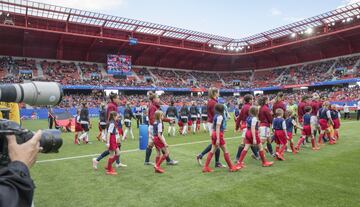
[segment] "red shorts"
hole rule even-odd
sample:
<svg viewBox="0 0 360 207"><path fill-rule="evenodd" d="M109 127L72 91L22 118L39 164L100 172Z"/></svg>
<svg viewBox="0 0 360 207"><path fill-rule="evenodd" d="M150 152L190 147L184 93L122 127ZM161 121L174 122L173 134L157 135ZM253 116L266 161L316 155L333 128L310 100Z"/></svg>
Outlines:
<svg viewBox="0 0 360 207"><path fill-rule="evenodd" d="M83 130L80 124L75 124L75 132L82 132Z"/></svg>
<svg viewBox="0 0 360 207"><path fill-rule="evenodd" d="M309 125L305 125L303 126L302 135L305 136L311 136L311 126Z"/></svg>
<svg viewBox="0 0 360 207"><path fill-rule="evenodd" d="M110 145L108 149L112 151L115 151L118 147L116 140L116 139L115 135L110 135L110 139L109 143Z"/></svg>
<svg viewBox="0 0 360 207"><path fill-rule="evenodd" d="M244 130L246 127L246 123L241 123L240 128L242 130Z"/></svg>
<svg viewBox="0 0 360 207"><path fill-rule="evenodd" d="M123 129L119 127L118 128L118 132L121 137L123 134Z"/></svg>
<svg viewBox="0 0 360 207"><path fill-rule="evenodd" d="M164 143L162 142L158 136L155 136L153 140L155 147L160 150L161 149L165 147Z"/></svg>
<svg viewBox="0 0 360 207"><path fill-rule="evenodd" d="M291 140L292 140L293 135L292 132L287 132L289 142Z"/></svg>
<svg viewBox="0 0 360 207"><path fill-rule="evenodd" d="M196 124L199 125L200 125L200 119L197 119Z"/></svg>
<svg viewBox="0 0 360 207"><path fill-rule="evenodd" d="M180 121L178 121L178 125L179 127L183 127L184 126L182 122Z"/></svg>
<svg viewBox="0 0 360 207"><path fill-rule="evenodd" d="M221 146L225 145L224 134L224 132L220 131L220 138L219 142L220 146ZM214 146L216 143L216 139L217 139L216 135L216 131L214 131L212 132L211 141Z"/></svg>
<svg viewBox="0 0 360 207"><path fill-rule="evenodd" d="M328 121L325 119L320 119L319 121L320 129L322 130L326 130L329 126L328 125Z"/></svg>
<svg viewBox="0 0 360 207"><path fill-rule="evenodd" d="M280 145L285 145L287 142L286 134L285 134L284 130L275 130L274 134L275 142L275 143L279 145L282 144Z"/></svg>
<svg viewBox="0 0 360 207"><path fill-rule="evenodd" d="M192 125L192 121L190 120L188 120L188 124L187 122L188 126L190 126Z"/></svg>
<svg viewBox="0 0 360 207"><path fill-rule="evenodd" d="M340 127L340 120L338 119L333 119L334 126L332 127L335 129L339 129Z"/></svg>
<svg viewBox="0 0 360 207"><path fill-rule="evenodd" d="M260 136L259 138L259 133L256 129L255 135L256 133L256 137L255 139L256 143L253 143L253 139L252 135L251 130L247 129L249 130L246 130L245 139L245 144L256 144L256 145L261 143Z"/></svg>

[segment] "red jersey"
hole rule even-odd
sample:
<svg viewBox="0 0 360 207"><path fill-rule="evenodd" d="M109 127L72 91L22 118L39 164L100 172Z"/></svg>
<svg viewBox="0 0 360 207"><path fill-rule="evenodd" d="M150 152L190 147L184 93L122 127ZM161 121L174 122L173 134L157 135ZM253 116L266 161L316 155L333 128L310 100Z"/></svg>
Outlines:
<svg viewBox="0 0 360 207"><path fill-rule="evenodd" d="M271 111L268 106L269 105L264 105L260 107L259 112L258 119L259 117L260 125L263 126L270 127L271 123L272 125L272 120L273 118L271 112Z"/></svg>
<svg viewBox="0 0 360 207"><path fill-rule="evenodd" d="M309 105L308 103L304 102L300 102L298 105L298 116L299 120L303 120L302 119L305 113L305 107Z"/></svg>
<svg viewBox="0 0 360 207"><path fill-rule="evenodd" d="M317 116L317 114L319 110L322 106L322 102L318 101L314 101L316 100L312 101L310 105L311 105L312 109L311 115L313 116Z"/></svg>
<svg viewBox="0 0 360 207"><path fill-rule="evenodd" d="M161 109L160 105L156 104L152 102L151 101L148 112L149 125L153 125L155 121L155 113L156 111ZM168 118L163 118L162 121L165 122L169 122L172 121Z"/></svg>
<svg viewBox="0 0 360 207"><path fill-rule="evenodd" d="M207 112L208 118L207 122L212 123L214 118L215 112L215 105L217 104L217 100L212 98L213 99L209 99L208 101L207 108Z"/></svg>
<svg viewBox="0 0 360 207"><path fill-rule="evenodd" d="M239 127L241 126L241 122L245 123L247 118L249 115L249 110L252 105L248 103L247 103L245 104L244 104L239 115L238 119L236 121L236 128L237 126L236 130L238 130L238 126Z"/></svg>
<svg viewBox="0 0 360 207"><path fill-rule="evenodd" d="M156 103L151 102L150 106L149 107L148 114L149 124L152 125L154 124L155 120L155 113L159 108L160 110L160 105L154 104Z"/></svg>
<svg viewBox="0 0 360 207"><path fill-rule="evenodd" d="M111 112L114 111L118 112L118 105L114 102L109 102L107 105L106 113L107 117L108 120L109 117Z"/></svg>
<svg viewBox="0 0 360 207"><path fill-rule="evenodd" d="M279 108L283 110L285 113L286 109L286 106L284 102L282 101L280 101L273 104L273 113L275 114L277 109L279 109Z"/></svg>

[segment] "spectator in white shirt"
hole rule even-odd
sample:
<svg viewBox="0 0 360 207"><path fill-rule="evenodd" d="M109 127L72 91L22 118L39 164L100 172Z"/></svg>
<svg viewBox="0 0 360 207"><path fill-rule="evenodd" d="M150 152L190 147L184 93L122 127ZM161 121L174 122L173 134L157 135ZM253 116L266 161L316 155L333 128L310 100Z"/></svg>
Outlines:
<svg viewBox="0 0 360 207"><path fill-rule="evenodd" d="M346 118L350 119L350 112L349 107L346 102L343 106L344 114L344 119L348 119Z"/></svg>

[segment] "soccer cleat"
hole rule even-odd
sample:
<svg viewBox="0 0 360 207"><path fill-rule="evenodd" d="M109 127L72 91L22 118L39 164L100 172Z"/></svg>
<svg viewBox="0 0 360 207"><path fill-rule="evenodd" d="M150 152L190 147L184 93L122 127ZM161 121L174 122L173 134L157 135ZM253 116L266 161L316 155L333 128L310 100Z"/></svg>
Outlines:
<svg viewBox="0 0 360 207"><path fill-rule="evenodd" d="M117 175L117 172L116 171L112 169L113 170L107 170L106 173L108 175Z"/></svg>
<svg viewBox="0 0 360 207"><path fill-rule="evenodd" d="M266 161L262 163L262 166L265 167L269 167L273 165L273 162Z"/></svg>
<svg viewBox="0 0 360 207"><path fill-rule="evenodd" d="M276 153L276 157L278 160L285 161L285 160L282 154L277 152Z"/></svg>
<svg viewBox="0 0 360 207"><path fill-rule="evenodd" d="M262 159L258 156L253 155L255 154L251 154L251 157L255 160L259 160Z"/></svg>
<svg viewBox="0 0 360 207"><path fill-rule="evenodd" d="M164 173L165 171L161 168L155 165L154 167L155 171L155 173Z"/></svg>
<svg viewBox="0 0 360 207"><path fill-rule="evenodd" d="M175 160L170 160L172 161L167 162L167 165L178 165L179 162Z"/></svg>
<svg viewBox="0 0 360 207"><path fill-rule="evenodd" d="M215 164L215 168L226 168L226 166L219 162Z"/></svg>
<svg viewBox="0 0 360 207"><path fill-rule="evenodd" d="M197 162L199 165L200 166L202 166L202 159L199 154L198 156L197 154L196 158Z"/></svg>
<svg viewBox="0 0 360 207"><path fill-rule="evenodd" d="M231 172L236 172L240 170L242 168L239 166L234 165L228 170Z"/></svg>
<svg viewBox="0 0 360 207"><path fill-rule="evenodd" d="M123 167L127 167L127 165L122 163L117 164L116 162L115 166L116 168Z"/></svg>
<svg viewBox="0 0 360 207"><path fill-rule="evenodd" d="M150 162L144 162L144 165L154 165L154 163Z"/></svg>
<svg viewBox="0 0 360 207"><path fill-rule="evenodd" d="M97 170L99 168L97 166L99 162L95 159L97 158L93 158L92 162L92 166L94 170Z"/></svg>
<svg viewBox="0 0 360 207"><path fill-rule="evenodd" d="M214 171L209 167L204 167L202 171L204 173L209 173Z"/></svg>
<svg viewBox="0 0 360 207"><path fill-rule="evenodd" d="M246 167L244 163L242 162L243 163L238 163L236 164L236 168L240 170L241 169Z"/></svg>

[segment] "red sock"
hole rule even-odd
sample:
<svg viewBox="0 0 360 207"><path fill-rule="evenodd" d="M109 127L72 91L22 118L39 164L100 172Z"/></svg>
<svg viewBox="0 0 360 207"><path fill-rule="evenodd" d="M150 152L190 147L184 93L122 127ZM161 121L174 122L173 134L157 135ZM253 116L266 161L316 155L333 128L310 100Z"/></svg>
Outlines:
<svg viewBox="0 0 360 207"><path fill-rule="evenodd" d="M300 138L297 144L296 148L300 148L300 145L304 142L305 138L306 137L301 137L303 138Z"/></svg>
<svg viewBox="0 0 360 207"><path fill-rule="evenodd" d="M280 145L276 145L276 149L275 147L277 153L278 152L279 152L280 147L278 146Z"/></svg>
<svg viewBox="0 0 360 207"><path fill-rule="evenodd" d="M75 134L74 143L77 144L78 142L78 134Z"/></svg>
<svg viewBox="0 0 360 207"><path fill-rule="evenodd" d="M244 149L241 153L238 163L240 163L240 165L243 161L247 153L247 150Z"/></svg>
<svg viewBox="0 0 360 207"><path fill-rule="evenodd" d="M290 145L290 149L291 147L292 152L295 152L294 145L291 141Z"/></svg>
<svg viewBox="0 0 360 207"><path fill-rule="evenodd" d="M158 161L156 164L157 167L160 167L162 162L166 159L167 156L165 155L163 155Z"/></svg>
<svg viewBox="0 0 360 207"><path fill-rule="evenodd" d="M232 162L231 162L229 153L224 153L224 158L227 164L230 169L233 167Z"/></svg>
<svg viewBox="0 0 360 207"><path fill-rule="evenodd" d="M316 147L315 143L315 139L312 138L311 141L313 149L314 148ZM319 137L320 137L320 136L319 135Z"/></svg>
<svg viewBox="0 0 360 207"><path fill-rule="evenodd" d="M115 157L112 158L108 158L108 162L107 171L112 171L113 170L112 165L113 161L114 163Z"/></svg>
<svg viewBox="0 0 360 207"><path fill-rule="evenodd" d="M205 167L208 167L210 163L213 156L213 153L211 152L209 152L205 163Z"/></svg>
<svg viewBox="0 0 360 207"><path fill-rule="evenodd" d="M259 154L261 158L263 164L264 163L268 161L266 160L264 150L260 150L262 151L259 151Z"/></svg>
<svg viewBox="0 0 360 207"><path fill-rule="evenodd" d="M155 164L157 164L161 157L162 156L156 156L155 160Z"/></svg>
<svg viewBox="0 0 360 207"><path fill-rule="evenodd" d="M325 134L319 134L318 141L319 144L322 143L322 139L324 135Z"/></svg>
<svg viewBox="0 0 360 207"><path fill-rule="evenodd" d="M282 153L284 153L286 148L286 144L283 144L281 148L280 149L279 153L282 155L284 154Z"/></svg>

